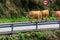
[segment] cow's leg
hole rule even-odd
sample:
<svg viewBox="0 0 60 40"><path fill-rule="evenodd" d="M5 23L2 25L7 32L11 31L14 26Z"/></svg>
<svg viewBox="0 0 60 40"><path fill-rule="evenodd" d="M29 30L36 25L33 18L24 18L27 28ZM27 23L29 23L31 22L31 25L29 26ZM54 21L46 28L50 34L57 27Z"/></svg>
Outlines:
<svg viewBox="0 0 60 40"><path fill-rule="evenodd" d="M37 22L41 22L41 19L37 19Z"/></svg>
<svg viewBox="0 0 60 40"><path fill-rule="evenodd" d="M42 19L40 17L39 22L42 22Z"/></svg>
<svg viewBox="0 0 60 40"><path fill-rule="evenodd" d="M55 16L54 19L55 17L54 21L56 21L57 20Z"/></svg>
<svg viewBox="0 0 60 40"><path fill-rule="evenodd" d="M56 16L56 21L58 21L58 18Z"/></svg>
<svg viewBox="0 0 60 40"><path fill-rule="evenodd" d="M59 16L58 18L58 22L60 20Z"/></svg>
<svg viewBox="0 0 60 40"><path fill-rule="evenodd" d="M36 19L36 22L38 22L38 19Z"/></svg>
<svg viewBox="0 0 60 40"><path fill-rule="evenodd" d="M39 17L38 22L42 22L42 18L40 18Z"/></svg>
<svg viewBox="0 0 60 40"><path fill-rule="evenodd" d="M60 20L60 18L57 19Z"/></svg>
<svg viewBox="0 0 60 40"><path fill-rule="evenodd" d="M60 16L59 19L60 21Z"/></svg>
<svg viewBox="0 0 60 40"><path fill-rule="evenodd" d="M44 18L41 19L44 20Z"/></svg>
<svg viewBox="0 0 60 40"><path fill-rule="evenodd" d="M45 22L48 21L48 17L47 16Z"/></svg>
<svg viewBox="0 0 60 40"><path fill-rule="evenodd" d="M41 22L44 22L44 17L42 17Z"/></svg>
<svg viewBox="0 0 60 40"><path fill-rule="evenodd" d="M29 18L29 22L33 23L32 22L32 18Z"/></svg>
<svg viewBox="0 0 60 40"><path fill-rule="evenodd" d="M32 17L30 20L31 24L33 21Z"/></svg>

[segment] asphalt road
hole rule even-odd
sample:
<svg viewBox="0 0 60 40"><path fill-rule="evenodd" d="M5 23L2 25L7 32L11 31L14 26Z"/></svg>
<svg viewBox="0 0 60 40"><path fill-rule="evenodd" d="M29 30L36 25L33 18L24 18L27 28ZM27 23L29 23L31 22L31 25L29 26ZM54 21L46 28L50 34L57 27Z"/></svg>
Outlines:
<svg viewBox="0 0 60 40"><path fill-rule="evenodd" d="M11 28L11 24L13 24L13 31L18 31L16 30L22 31L31 30L35 30L36 28L36 23L4 23L6 24L2 23L4 24L0 24L0 32L6 32L10 31L11 33L12 26ZM38 23L38 29L43 29L54 28L52 29L56 28L59 28L60 27L60 23L59 25L60 22L42 22L43 23Z"/></svg>

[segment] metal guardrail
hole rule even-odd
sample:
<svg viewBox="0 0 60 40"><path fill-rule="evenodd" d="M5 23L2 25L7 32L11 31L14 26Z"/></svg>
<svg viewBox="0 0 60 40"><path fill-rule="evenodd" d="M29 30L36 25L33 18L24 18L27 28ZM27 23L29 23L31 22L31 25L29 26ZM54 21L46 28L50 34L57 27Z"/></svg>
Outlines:
<svg viewBox="0 0 60 40"><path fill-rule="evenodd" d="M59 24L59 29L60 27L60 21L51 21L49 22L35 22L29 23L31 22L21 23L11 23L7 24L9 23L4 24L0 24L0 28L4 28L11 27L11 33L13 33L14 29L13 31L14 28L12 27L18 27L22 26L20 27L27 26L31 26L35 25L36 27L36 32L38 29L38 25L43 25L54 24Z"/></svg>

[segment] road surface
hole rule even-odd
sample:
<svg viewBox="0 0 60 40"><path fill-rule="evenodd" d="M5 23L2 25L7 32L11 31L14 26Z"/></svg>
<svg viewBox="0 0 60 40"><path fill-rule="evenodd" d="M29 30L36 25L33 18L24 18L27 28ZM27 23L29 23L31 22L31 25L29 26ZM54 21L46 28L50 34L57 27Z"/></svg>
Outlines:
<svg viewBox="0 0 60 40"><path fill-rule="evenodd" d="M36 28L36 24L34 23L13 23L13 31L17 31L18 30L22 31L29 30L35 30ZM57 22L46 22L44 23L38 23L38 29L42 29L55 28L59 28L60 26L60 24ZM6 23L8 24L0 24L0 32L6 32L10 31L11 33L12 28L10 23Z"/></svg>

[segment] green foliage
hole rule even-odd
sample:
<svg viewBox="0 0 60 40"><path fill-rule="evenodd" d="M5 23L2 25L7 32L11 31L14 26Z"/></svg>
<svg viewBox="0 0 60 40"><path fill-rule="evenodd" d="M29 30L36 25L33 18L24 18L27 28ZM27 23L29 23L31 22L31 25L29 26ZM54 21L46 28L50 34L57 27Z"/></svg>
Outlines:
<svg viewBox="0 0 60 40"><path fill-rule="evenodd" d="M42 7L43 4L43 0L39 0L39 3Z"/></svg>
<svg viewBox="0 0 60 40"><path fill-rule="evenodd" d="M3 37L0 37L0 40L3 40Z"/></svg>
<svg viewBox="0 0 60 40"><path fill-rule="evenodd" d="M23 33L20 32L16 35L18 36L17 38L15 34L15 36L13 35L7 36L3 36L1 37L0 35L0 40L60 40L60 30L55 30L57 29L53 30L46 30L35 32L35 31Z"/></svg>
<svg viewBox="0 0 60 40"><path fill-rule="evenodd" d="M16 37L11 35L9 36L9 40L16 40Z"/></svg>
<svg viewBox="0 0 60 40"><path fill-rule="evenodd" d="M10 11L11 18L17 18L19 16L17 14L12 11Z"/></svg>
<svg viewBox="0 0 60 40"><path fill-rule="evenodd" d="M3 14L4 15L3 11L0 7L0 18Z"/></svg>
<svg viewBox="0 0 60 40"><path fill-rule="evenodd" d="M1 38L0 36L0 40L8 40L8 37L4 36L2 36Z"/></svg>
<svg viewBox="0 0 60 40"><path fill-rule="evenodd" d="M43 40L43 33L41 32L36 32L35 34L37 39L39 40Z"/></svg>
<svg viewBox="0 0 60 40"><path fill-rule="evenodd" d="M30 40L31 38L31 34L28 32L24 34L25 40Z"/></svg>
<svg viewBox="0 0 60 40"><path fill-rule="evenodd" d="M17 18L0 18L0 23L5 23L16 22L30 22L30 20L31 20L33 20L28 18L24 17L19 17ZM48 18L47 17L48 21L52 21L57 19L54 17L49 17ZM33 21L34 23L36 20L34 18ZM43 19L46 20L46 18Z"/></svg>
<svg viewBox="0 0 60 40"><path fill-rule="evenodd" d="M32 39L35 40L33 39L38 40L43 40L45 38L43 36L44 34L40 32L33 32L31 33L27 32L27 34L26 32L23 36L22 33L20 33L18 34L19 38L19 40L28 40Z"/></svg>
<svg viewBox="0 0 60 40"><path fill-rule="evenodd" d="M11 35L12 36L6 36L0 37L0 40L16 40L16 37Z"/></svg>
<svg viewBox="0 0 60 40"><path fill-rule="evenodd" d="M1 3L3 3L7 0L0 0Z"/></svg>
<svg viewBox="0 0 60 40"><path fill-rule="evenodd" d="M19 40L25 40L25 38L21 32L17 34L19 35L18 36Z"/></svg>
<svg viewBox="0 0 60 40"><path fill-rule="evenodd" d="M25 6L25 8L28 8L29 2L29 0L21 0L22 6Z"/></svg>
<svg viewBox="0 0 60 40"><path fill-rule="evenodd" d="M18 13L19 13L18 16L20 17L25 16L24 11L25 13L25 9L21 8L19 8Z"/></svg>
<svg viewBox="0 0 60 40"><path fill-rule="evenodd" d="M59 6L60 6L60 0L56 0L55 4Z"/></svg>

